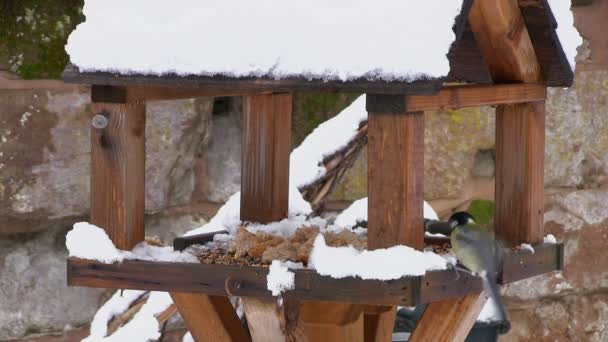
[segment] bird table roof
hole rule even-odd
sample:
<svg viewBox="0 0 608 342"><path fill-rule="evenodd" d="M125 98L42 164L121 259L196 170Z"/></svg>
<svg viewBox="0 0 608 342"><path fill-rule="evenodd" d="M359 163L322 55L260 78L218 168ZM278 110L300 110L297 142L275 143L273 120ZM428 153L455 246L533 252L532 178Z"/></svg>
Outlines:
<svg viewBox="0 0 608 342"><path fill-rule="evenodd" d="M320 90L361 91L383 93L433 93L446 81L492 83L492 79L467 22L472 0L375 0L310 0L303 2L280 0L175 0L170 2L143 0L86 0L84 8L86 19L70 36L66 48L72 62L63 74L67 82L115 85L148 85L202 87L208 86L275 91ZM572 71L556 33L557 24L546 0L535 0L538 5L521 7L547 85L568 86L572 81Z"/></svg>

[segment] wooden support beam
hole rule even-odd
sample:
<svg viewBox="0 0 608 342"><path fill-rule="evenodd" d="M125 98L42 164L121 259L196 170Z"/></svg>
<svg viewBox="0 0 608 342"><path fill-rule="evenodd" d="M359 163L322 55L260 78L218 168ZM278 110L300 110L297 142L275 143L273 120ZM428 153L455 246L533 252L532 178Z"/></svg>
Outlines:
<svg viewBox="0 0 608 342"><path fill-rule="evenodd" d="M423 199L424 125L423 112L407 112L405 96L367 95L368 129L368 248L373 249L390 247L394 245L403 244L421 250L424 246L423 213ZM392 332L395 320L395 307L386 307L383 312L365 314L365 330L366 341L385 341L389 331Z"/></svg>
<svg viewBox="0 0 608 342"><path fill-rule="evenodd" d="M211 296L196 294L173 292L171 296L179 311L189 331L197 342L234 341L232 342L251 341L251 339L241 324L241 322L231 304L226 297L220 296Z"/></svg>
<svg viewBox="0 0 608 342"><path fill-rule="evenodd" d="M277 221L287 217L288 209L289 177L289 157L291 149L291 128L292 98L291 94L272 94L266 95L245 96L243 106L242 170L241 175L241 220L265 223Z"/></svg>
<svg viewBox="0 0 608 342"><path fill-rule="evenodd" d="M246 221L267 223L281 220L287 217L288 213L289 173L289 159L291 138L292 94L268 94L248 96L244 97L243 111L242 167L241 172L241 209L240 214L241 220ZM242 297L246 317L252 336L253 341L285 341L287 337L281 325L281 320L275 298Z"/></svg>
<svg viewBox="0 0 608 342"><path fill-rule="evenodd" d="M405 101L402 96L386 96L368 95L367 104L369 114L368 127L368 248L373 249L389 247L394 245L403 244L421 250L424 244L423 215L423 185L424 121L422 112L405 112Z"/></svg>
<svg viewBox="0 0 608 342"><path fill-rule="evenodd" d="M160 262L127 260L121 263L107 264L94 261L69 258L67 264L67 275L68 285L99 288L132 289L173 292L200 293L218 296L264 297L271 298L271 294L267 288L268 267L232 265ZM319 301L389 306L393 305L410 306L442 300L483 290L480 277L462 273L457 278L452 270L427 272L423 277L405 277L391 281L369 280L353 277L338 279L320 275L313 270L300 269L295 271L295 289L285 292L285 297L305 301ZM533 245L535 251L534 255L526 250L509 252L504 257L502 271L498 277L500 284L504 284L563 269L563 244Z"/></svg>
<svg viewBox="0 0 608 342"><path fill-rule="evenodd" d="M486 301L486 297L484 293L477 293L462 297L458 297L429 305L423 314L409 339L410 342L424 342L428 341L441 342L460 342L464 341L482 309Z"/></svg>
<svg viewBox="0 0 608 342"><path fill-rule="evenodd" d="M506 0L502 1L488 0L475 0L469 16L469 22L482 54L489 68L493 79L495 83L523 82L530 83L541 81L541 69L523 17L519 8L517 0Z"/></svg>
<svg viewBox="0 0 608 342"><path fill-rule="evenodd" d="M542 242L543 238L544 196L544 157L545 135L545 105L544 101L526 104L502 105L497 108L496 115L496 176L495 180L496 206L494 225L496 234L511 245L518 245L524 242L536 244Z"/></svg>
<svg viewBox="0 0 608 342"><path fill-rule="evenodd" d="M467 107L474 107L490 105L511 104L539 101L545 100L546 96L546 86L538 84L505 84L501 85L463 86L444 87L437 95L417 95L407 96L405 101L408 112L414 112L445 109L455 109Z"/></svg>
<svg viewBox="0 0 608 342"><path fill-rule="evenodd" d="M394 328L394 323L396 316L397 306L366 306L364 313L364 342L387 341L391 341ZM393 325L390 324L391 321Z"/></svg>
<svg viewBox="0 0 608 342"><path fill-rule="evenodd" d="M93 102L121 103L130 102L166 100L172 100L205 97L238 96L249 93L255 94L255 91L214 88L188 88L134 85L126 87L118 87L103 85L93 85L91 91L91 97Z"/></svg>
<svg viewBox="0 0 608 342"><path fill-rule="evenodd" d="M124 250L131 250L134 245L144 240L144 209L145 161L145 102L132 102L112 103L96 102L91 105L91 191L91 223L103 228L117 247Z"/></svg>
<svg viewBox="0 0 608 342"><path fill-rule="evenodd" d="M363 326L363 306L332 302L305 302L301 304L300 313L300 317L304 330L309 341L363 342L364 327Z"/></svg>
<svg viewBox="0 0 608 342"><path fill-rule="evenodd" d="M244 307L248 324L253 342L277 342L281 341L292 342L308 342L309 340L299 317L300 313L300 302L285 297L282 301L282 305L277 304L277 298L241 297ZM311 342L316 340L310 340Z"/></svg>

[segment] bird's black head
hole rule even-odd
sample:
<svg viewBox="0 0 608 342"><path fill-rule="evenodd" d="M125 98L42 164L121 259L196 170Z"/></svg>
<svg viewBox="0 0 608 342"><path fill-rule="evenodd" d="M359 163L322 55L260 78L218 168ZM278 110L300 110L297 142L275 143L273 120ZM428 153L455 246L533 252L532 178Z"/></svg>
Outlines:
<svg viewBox="0 0 608 342"><path fill-rule="evenodd" d="M466 212L457 212L452 215L451 216L449 220L450 223L453 227L466 225L468 224L475 223L475 220L473 216Z"/></svg>

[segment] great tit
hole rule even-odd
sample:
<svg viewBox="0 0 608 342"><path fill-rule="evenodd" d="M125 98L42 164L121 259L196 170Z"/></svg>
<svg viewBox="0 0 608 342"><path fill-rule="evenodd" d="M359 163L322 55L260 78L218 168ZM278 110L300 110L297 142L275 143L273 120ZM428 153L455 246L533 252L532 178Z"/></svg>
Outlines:
<svg viewBox="0 0 608 342"><path fill-rule="evenodd" d="M430 221L425 221L425 229L431 233L439 233L450 237L452 252L461 264L471 271L480 275L483 279L484 287L488 293L494 300L497 306L503 322L501 326L501 333L507 333L510 329L510 325L506 311L500 297L496 283L496 279L499 268L502 263L503 251L503 245L493 237L493 233L476 223L473 217L469 214L465 212L457 212L451 216L448 222Z"/></svg>

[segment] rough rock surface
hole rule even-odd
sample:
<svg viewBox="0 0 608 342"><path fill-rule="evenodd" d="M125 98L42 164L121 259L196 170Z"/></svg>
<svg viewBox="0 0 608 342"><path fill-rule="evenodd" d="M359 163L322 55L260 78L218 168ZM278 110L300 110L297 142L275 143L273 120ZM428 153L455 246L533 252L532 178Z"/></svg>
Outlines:
<svg viewBox="0 0 608 342"><path fill-rule="evenodd" d="M76 326L88 324L101 300L102 291L95 289L67 287L65 262L67 255L65 248L65 237L67 222L51 224L45 231L33 235L9 239L0 239L0 340L18 338L25 335L60 330Z"/></svg>
<svg viewBox="0 0 608 342"><path fill-rule="evenodd" d="M89 205L89 171L90 155L88 107L89 97L87 88L66 86L59 89L0 90L0 107L4 109L0 116L0 235L20 232L41 230L45 228L46 220L87 214ZM165 207L188 204L194 188L193 160L205 142L212 103L211 99L153 102L147 106L146 145L147 156L146 175L146 207L148 211L157 211Z"/></svg>

